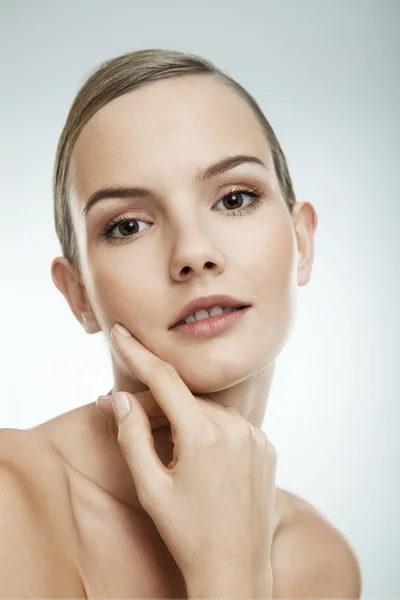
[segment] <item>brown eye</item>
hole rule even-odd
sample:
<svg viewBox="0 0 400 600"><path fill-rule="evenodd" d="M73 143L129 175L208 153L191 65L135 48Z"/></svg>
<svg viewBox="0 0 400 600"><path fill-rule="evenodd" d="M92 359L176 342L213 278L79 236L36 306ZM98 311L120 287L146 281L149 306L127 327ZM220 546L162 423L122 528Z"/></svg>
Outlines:
<svg viewBox="0 0 400 600"><path fill-rule="evenodd" d="M229 209L229 208L233 209L242 208L243 200L243 196L247 195L250 196L250 194L246 194L242 192L234 192L236 193L231 193L224 197L224 198L220 201L224 203L225 207Z"/></svg>
<svg viewBox="0 0 400 600"><path fill-rule="evenodd" d="M147 222L137 219L130 218L125 215L121 215L121 216L113 220L101 231L100 236L112 241L133 238L140 234L143 229L144 228L140 229L139 223L143 223L146 225L150 225ZM113 232L117 231L120 235L114 235Z"/></svg>
<svg viewBox="0 0 400 600"><path fill-rule="evenodd" d="M239 188L233 190L221 198L221 199L217 204L223 203L223 208L226 210L217 210L217 212L225 212L229 216L241 216L244 214L251 214L249 213L263 202L259 199L262 195L261 193L245 188ZM247 206L243 206L244 202L243 197L247 196L252 200L245 205Z"/></svg>
<svg viewBox="0 0 400 600"><path fill-rule="evenodd" d="M128 220L130 221L125 221L121 222L116 226L118 231L123 235L131 235L137 233L138 233L138 227L134 225L137 224L137 220Z"/></svg>

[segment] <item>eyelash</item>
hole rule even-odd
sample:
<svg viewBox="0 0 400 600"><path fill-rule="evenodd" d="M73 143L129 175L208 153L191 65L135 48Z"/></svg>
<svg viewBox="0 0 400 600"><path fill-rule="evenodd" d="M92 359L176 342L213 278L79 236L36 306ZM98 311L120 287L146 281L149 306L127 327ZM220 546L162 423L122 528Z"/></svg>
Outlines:
<svg viewBox="0 0 400 600"><path fill-rule="evenodd" d="M243 193L253 198L252 202L246 207L233 210L227 210L228 215L233 217L240 216L251 213L262 204L261 198L264 192L255 191L255 189L244 186L238 186L222 197L217 203L234 194ZM143 232L137 232L131 235L120 237L111 236L110 234L115 227L117 225L123 222L134 221L142 221L142 220L129 217L125 214L123 214L113 219L104 226L98 235L102 238L105 238L108 243L124 243L125 240L132 240L139 236Z"/></svg>

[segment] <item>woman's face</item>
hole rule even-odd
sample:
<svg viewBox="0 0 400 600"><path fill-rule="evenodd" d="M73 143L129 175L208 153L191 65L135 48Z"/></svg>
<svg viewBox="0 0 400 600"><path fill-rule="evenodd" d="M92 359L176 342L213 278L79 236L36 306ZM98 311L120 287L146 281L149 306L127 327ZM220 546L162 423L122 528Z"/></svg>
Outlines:
<svg viewBox="0 0 400 600"><path fill-rule="evenodd" d="M71 165L71 205L86 294L99 325L108 338L115 321L123 324L135 337L155 354L173 365L193 392L205 393L229 387L260 371L272 361L284 346L293 325L296 288L298 284L296 237L291 217L281 194L265 134L248 105L235 93L213 79L199 76L187 76L154 82L114 100L97 112L82 131L74 149ZM168 328L185 304L201 295L227 294L253 306L233 327L219 335L205 339L183 339ZM204 180L194 177L197 172L226 157L235 155L251 155L261 160L266 166L248 162ZM91 207L84 217L82 212L92 193L111 186L147 188L148 194L122 198L111 195ZM245 191L235 197L226 196L242 186L261 194L259 205ZM120 217L124 222L111 224L110 238L99 235L106 226ZM121 370L127 369L110 342L114 360Z"/></svg>

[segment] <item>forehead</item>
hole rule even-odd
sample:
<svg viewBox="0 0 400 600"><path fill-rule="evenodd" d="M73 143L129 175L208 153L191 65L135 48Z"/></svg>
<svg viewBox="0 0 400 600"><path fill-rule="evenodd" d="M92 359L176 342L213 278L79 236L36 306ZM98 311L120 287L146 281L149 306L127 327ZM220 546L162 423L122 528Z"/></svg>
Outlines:
<svg viewBox="0 0 400 600"><path fill-rule="evenodd" d="M84 127L75 145L71 159L71 171L74 194L81 202L97 188L112 185L145 184L161 191L163 187L186 180L189 184L194 172L226 155L239 154L256 154L272 169L270 152L265 133L248 104L237 93L209 77L186 76L153 82L113 100L98 111Z"/></svg>

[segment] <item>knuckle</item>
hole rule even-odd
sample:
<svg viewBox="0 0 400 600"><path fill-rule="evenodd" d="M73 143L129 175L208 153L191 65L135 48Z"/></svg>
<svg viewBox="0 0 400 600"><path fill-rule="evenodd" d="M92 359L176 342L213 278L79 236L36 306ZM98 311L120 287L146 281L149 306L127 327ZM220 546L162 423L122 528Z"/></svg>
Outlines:
<svg viewBox="0 0 400 600"><path fill-rule="evenodd" d="M266 434L261 428L255 427L254 428L254 436L257 444L261 446L267 446L268 442L268 438Z"/></svg>
<svg viewBox="0 0 400 600"><path fill-rule="evenodd" d="M144 431L139 429L129 430L123 425L121 425L119 429L117 438L121 450L124 456L128 456L133 453L135 446L141 443L140 440L145 433Z"/></svg>
<svg viewBox="0 0 400 600"><path fill-rule="evenodd" d="M277 461L278 456L276 448L271 442L268 442L268 449L269 455L272 461L272 462L276 463Z"/></svg>
<svg viewBox="0 0 400 600"><path fill-rule="evenodd" d="M254 427L254 436L257 444L263 449L264 453L269 461L276 464L277 462L277 452L275 446L270 442L267 434L262 429Z"/></svg>
<svg viewBox="0 0 400 600"><path fill-rule="evenodd" d="M244 418L242 418L233 420L229 425L227 432L228 439L234 446L238 446L242 448L248 445L253 439L253 432L251 424Z"/></svg>

